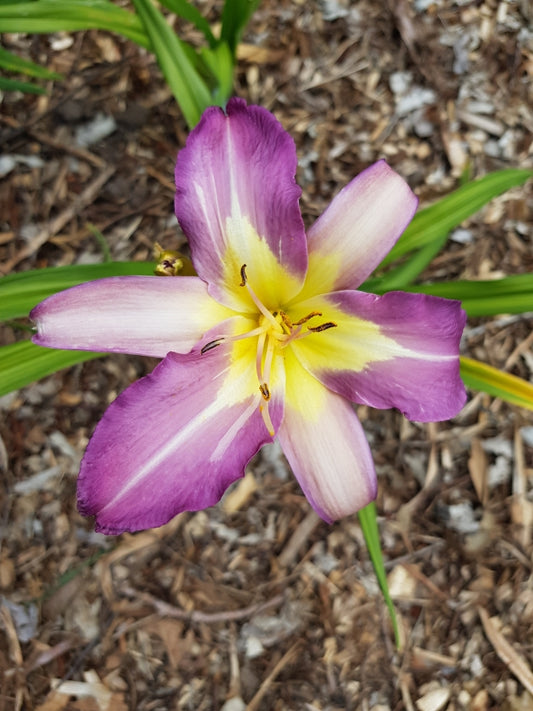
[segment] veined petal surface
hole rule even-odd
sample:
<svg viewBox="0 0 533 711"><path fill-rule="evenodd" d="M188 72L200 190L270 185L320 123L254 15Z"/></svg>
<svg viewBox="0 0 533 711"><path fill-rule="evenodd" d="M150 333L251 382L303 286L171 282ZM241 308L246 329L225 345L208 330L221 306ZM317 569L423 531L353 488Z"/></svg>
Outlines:
<svg viewBox="0 0 533 711"><path fill-rule="evenodd" d="M372 272L389 252L411 220L417 208L418 200L405 181L382 160L363 171L339 192L321 216L317 219L308 232L309 254L309 269L303 293L299 298L345 289L356 289Z"/></svg>
<svg viewBox="0 0 533 711"><path fill-rule="evenodd" d="M294 142L271 113L258 106L247 107L245 101L233 98L228 102L226 115L220 108L212 107L205 111L199 124L190 134L186 146L179 154L176 167L176 215L189 241L194 265L198 273L210 286L210 293L234 308L241 309L245 293L239 286L241 265L246 264L250 273L255 272L253 288L261 300L271 308L288 300L299 291L303 283L307 266L307 244L298 202L301 192L294 179L297 163Z"/></svg>
<svg viewBox="0 0 533 711"><path fill-rule="evenodd" d="M262 445L271 440L259 410L261 398L253 365L244 346L240 346L237 358L231 346L222 345L203 354L198 351L185 355L170 353L151 374L134 383L110 405L97 427L84 456L78 481L78 508L83 515L96 515L96 530L110 534L161 526L181 511L203 509L216 503L230 484L243 475L246 464ZM276 373L277 386L268 410L276 428L282 418L283 402L282 373Z"/></svg>
<svg viewBox="0 0 533 711"><path fill-rule="evenodd" d="M466 401L466 392L459 373L459 344L466 317L459 302L425 295L391 292L381 296L355 291L343 291L316 298L299 305L292 317L314 310L321 311L328 320L338 325L322 333L313 334L293 343L292 348L304 367L329 388L352 401L378 408L397 408L409 419L423 422L449 419L457 414Z"/></svg>
<svg viewBox="0 0 533 711"><path fill-rule="evenodd" d="M216 324L233 315L231 311L214 300L208 293L205 283L197 277L170 277L125 276L105 278L85 283L50 296L33 309L30 316L37 326L37 335L33 337L34 343L45 347L95 351L103 351L163 357L170 351L187 354L208 330Z"/></svg>
<svg viewBox="0 0 533 711"><path fill-rule="evenodd" d="M330 522L351 514L362 508L375 498L377 487L375 472L370 449L362 427L350 403L340 396L328 390L300 366L294 355L289 353L286 359L287 377L286 396L283 420L277 434L282 449L302 489L312 506L323 519Z"/></svg>

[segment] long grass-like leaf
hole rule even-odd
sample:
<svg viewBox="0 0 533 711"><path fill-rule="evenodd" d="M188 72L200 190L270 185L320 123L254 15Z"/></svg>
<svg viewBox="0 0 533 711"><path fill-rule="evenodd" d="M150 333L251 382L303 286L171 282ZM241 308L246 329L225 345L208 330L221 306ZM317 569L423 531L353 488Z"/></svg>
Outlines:
<svg viewBox="0 0 533 711"><path fill-rule="evenodd" d="M67 351L45 348L36 345L29 341L21 341L16 343L0 347L0 396L25 386L57 371L81 362L99 357L105 354L77 351Z"/></svg>
<svg viewBox="0 0 533 711"><path fill-rule="evenodd" d="M360 288L364 291L367 291L379 294L394 290L403 290L416 279L432 260L440 251L446 242L447 238L447 233L440 236L432 242L424 246L410 255L407 260L397 266L394 266L390 269L382 276L368 279Z"/></svg>
<svg viewBox="0 0 533 711"><path fill-rule="evenodd" d="M533 274L522 274L493 280L473 281L464 280L404 287L405 291L428 294L462 301L462 305L469 317L491 316L509 313L516 314L533 312Z"/></svg>
<svg viewBox="0 0 533 711"><path fill-rule="evenodd" d="M154 264L149 262L107 262L103 264L79 265L46 268L13 274L0 278L0 321L25 317L33 307L45 298L52 294L78 284L100 278L112 276L135 275L154 275Z"/></svg>
<svg viewBox="0 0 533 711"><path fill-rule="evenodd" d="M377 523L376 503L372 502L358 512L359 519L361 527L378 582L391 618L397 647L399 648L400 644L400 639L396 615L393 603L389 592L379 535L379 531Z"/></svg>
<svg viewBox="0 0 533 711"><path fill-rule="evenodd" d="M231 51L233 57L235 57L237 48L241 38L242 33L251 16L258 6L261 0L226 0L222 15L221 40L227 43Z"/></svg>
<svg viewBox="0 0 533 711"><path fill-rule="evenodd" d="M20 91L25 93L40 94L45 94L46 90L36 84L8 78L0 77L0 91Z"/></svg>
<svg viewBox="0 0 533 711"><path fill-rule="evenodd" d="M145 31L139 17L106 0L40 0L36 2L14 2L0 5L0 32L24 32L38 34L54 33L60 31L72 31L88 29L98 29L112 31L124 36L141 46L151 50L151 42Z"/></svg>
<svg viewBox="0 0 533 711"><path fill-rule="evenodd" d="M162 72L182 111L189 128L193 128L198 122L203 111L213 102L208 88L190 60L184 44L176 36L162 15L156 8L151 0L133 0L133 3L149 37Z"/></svg>
<svg viewBox="0 0 533 711"><path fill-rule="evenodd" d="M20 57L8 51L4 48L0 46L0 67L7 71L16 72L37 78L56 80L62 79L62 75L56 72L54 72L31 61ZM1 15L1 7L0 12Z"/></svg>
<svg viewBox="0 0 533 711"><path fill-rule="evenodd" d="M391 251L383 261L381 267L388 264L407 253L425 246L447 234L486 204L493 198L501 194L512 187L521 185L533 176L533 171L524 169L507 169L491 173L475 181L468 183L430 206L422 209L416 214L411 223Z"/></svg>
<svg viewBox="0 0 533 711"><path fill-rule="evenodd" d="M465 357L461 357L461 376L467 387L484 392L529 410L533 410L533 384L484 363Z"/></svg>
<svg viewBox="0 0 533 711"><path fill-rule="evenodd" d="M214 36L208 22L203 16L198 9L186 0L160 0L161 4L179 17L184 19L195 25L204 35L210 47L213 48L217 46L217 40Z"/></svg>
<svg viewBox="0 0 533 711"><path fill-rule="evenodd" d="M215 49L204 48L200 51L200 55L211 75L216 78L216 85L213 91L213 104L224 107L232 93L233 89L233 71L234 67L233 60L229 47L225 42L221 42Z"/></svg>

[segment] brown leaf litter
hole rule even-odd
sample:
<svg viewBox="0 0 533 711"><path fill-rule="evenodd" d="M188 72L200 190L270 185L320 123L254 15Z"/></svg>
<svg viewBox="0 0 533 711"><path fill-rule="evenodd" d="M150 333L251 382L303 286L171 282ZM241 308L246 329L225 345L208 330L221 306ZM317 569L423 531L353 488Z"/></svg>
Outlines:
<svg viewBox="0 0 533 711"><path fill-rule="evenodd" d="M352 711L523 710L533 708L533 587L531 542L533 515L533 422L531 414L476 393L453 422L427 425L406 422L397 413L358 408L373 449L379 477L378 511L386 566L400 626L402 650L395 650L391 627L355 516L328 527L311 512L277 447L266 448L220 505L205 512L185 514L158 530L115 538L100 536L75 511L75 480L81 454L99 417L117 393L154 366L152 359L111 356L59 373L0 400L0 711L122 711ZM410 182L424 204L452 190L465 170L476 177L499 167L533 166L533 39L528 2L441 0L359 0L265 0L252 19L239 52L236 93L275 112L296 140L304 217L310 224L347 180L382 156ZM90 224L104 234L114 259L148 260L156 241L171 250L185 245L172 214L174 159L188 132L151 56L109 33L91 32L47 36L4 35L5 47L66 74L44 97L4 94L0 122L5 172L0 181L0 268L3 273L55 265L99 262L104 257ZM507 192L456 230L423 279L486 278L532 271L532 184ZM533 377L532 315L469 320L463 352L529 380ZM2 342L11 343L24 333L3 325ZM220 2L200 6L213 21ZM182 31L195 42L198 32L185 25Z"/></svg>

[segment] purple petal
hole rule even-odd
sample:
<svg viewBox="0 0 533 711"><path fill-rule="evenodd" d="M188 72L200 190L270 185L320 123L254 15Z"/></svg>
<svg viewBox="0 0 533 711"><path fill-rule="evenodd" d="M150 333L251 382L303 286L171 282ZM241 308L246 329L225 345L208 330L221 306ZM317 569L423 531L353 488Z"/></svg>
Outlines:
<svg viewBox="0 0 533 711"><path fill-rule="evenodd" d="M257 385L253 358L236 358L230 348L222 345L204 354L197 352L186 355L169 354L151 374L134 383L111 404L96 429L83 459L78 484L78 508L83 515L96 515L96 530L109 534L161 526L181 511L202 509L216 503L230 484L243 475L246 464L264 443L272 441L259 410L261 398ZM274 391L269 411L275 428L282 418L283 395L278 373L278 386Z"/></svg>
<svg viewBox="0 0 533 711"><path fill-rule="evenodd" d="M233 98L228 102L226 114L217 107L207 109L197 127L191 132L185 148L179 153L176 168L176 215L190 243L194 265L199 276L209 283L211 292L226 303L235 307L239 297L240 269L245 263L250 274L269 270L271 265L264 260L272 260L294 277L289 290L286 284L274 284L274 279L265 278L259 286L255 283L254 288L264 303L289 299L301 288L307 267L307 247L303 223L298 203L301 192L294 179L297 163L294 143L273 115L258 106L247 107L245 101Z"/></svg>
<svg viewBox="0 0 533 711"><path fill-rule="evenodd" d="M350 403L340 396L323 387L289 356L286 400L283 420L277 435L284 453L309 502L323 519L330 522L358 511L376 497L377 484L371 452L362 427Z"/></svg>
<svg viewBox="0 0 533 711"><path fill-rule="evenodd" d="M382 296L353 291L343 291L300 305L302 312L318 306L326 318L337 323L337 327L294 343L293 348L303 365L325 385L352 401L378 408L397 408L409 419L423 422L449 419L458 413L466 401L466 392L459 373L459 345L466 318L459 302L431 296L398 292L390 292Z"/></svg>
<svg viewBox="0 0 533 711"><path fill-rule="evenodd" d="M309 249L309 270L304 293L310 295L346 289L355 289L367 278L389 252L411 220L416 210L418 200L405 181L382 160L367 168L338 193L324 213L314 223L308 233Z"/></svg>
<svg viewBox="0 0 533 711"><path fill-rule="evenodd" d="M209 296L204 282L196 277L160 277L124 276L107 278L85 283L50 296L34 308L30 315L37 327L37 335L32 338L36 344L47 347L80 350L118 352L163 357L170 351L188 353L207 331L232 313Z"/></svg>

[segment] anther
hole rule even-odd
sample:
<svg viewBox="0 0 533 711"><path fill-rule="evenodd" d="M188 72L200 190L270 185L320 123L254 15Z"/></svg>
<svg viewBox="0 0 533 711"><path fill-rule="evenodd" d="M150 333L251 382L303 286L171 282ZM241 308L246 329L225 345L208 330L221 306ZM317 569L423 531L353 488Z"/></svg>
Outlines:
<svg viewBox="0 0 533 711"><path fill-rule="evenodd" d="M290 332L293 328L293 324L291 320L288 316L288 315L281 311L280 316L284 324Z"/></svg>
<svg viewBox="0 0 533 711"><path fill-rule="evenodd" d="M259 389L265 401L269 401L271 396L270 393L268 386L266 383L262 383L259 385Z"/></svg>
<svg viewBox="0 0 533 711"><path fill-rule="evenodd" d="M241 280L240 286L246 288L252 300L259 310L271 324L275 329L279 329L279 325L278 323L272 314L261 301L248 283L246 271L246 264L242 264L240 271L242 282Z"/></svg>
<svg viewBox="0 0 533 711"><path fill-rule="evenodd" d="M306 316L297 321L294 325L301 325L305 323L311 319L317 316L322 316L322 312L314 311L312 312L311 312Z"/></svg>
<svg viewBox="0 0 533 711"><path fill-rule="evenodd" d="M314 327L308 327L308 331L315 332L315 333L324 331L331 328L336 327L337 327L337 324L333 322L327 322Z"/></svg>
<svg viewBox="0 0 533 711"><path fill-rule="evenodd" d="M201 349L201 354L204 354L209 351L215 348L221 344L223 340L224 339L220 338L215 340L214 340L204 345Z"/></svg>

